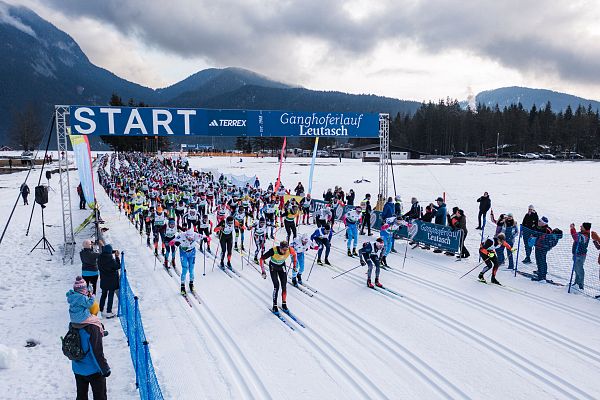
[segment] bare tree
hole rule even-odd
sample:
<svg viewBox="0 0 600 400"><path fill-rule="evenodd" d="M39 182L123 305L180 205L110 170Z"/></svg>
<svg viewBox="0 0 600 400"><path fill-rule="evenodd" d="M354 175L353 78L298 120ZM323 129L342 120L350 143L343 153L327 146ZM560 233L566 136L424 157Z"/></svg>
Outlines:
<svg viewBox="0 0 600 400"><path fill-rule="evenodd" d="M21 147L24 151L33 150L37 148L44 135L43 128L40 116L40 110L32 103L28 103L24 108L13 112L12 123L9 133L10 141L14 144Z"/></svg>

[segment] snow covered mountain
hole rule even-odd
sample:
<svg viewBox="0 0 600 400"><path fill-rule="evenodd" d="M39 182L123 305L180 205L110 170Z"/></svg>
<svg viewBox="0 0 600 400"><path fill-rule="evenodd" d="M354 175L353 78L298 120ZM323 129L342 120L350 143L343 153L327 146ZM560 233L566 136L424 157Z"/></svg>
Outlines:
<svg viewBox="0 0 600 400"><path fill-rule="evenodd" d="M545 107L546 103L550 101L553 111L563 111L570 105L574 111L580 104L587 108L590 104L592 109L596 110L600 109L600 102L594 100L586 99L569 94L543 89L536 89L524 87L505 87L481 92L476 96L475 101L478 104L483 104L490 107L494 107L497 103L500 108L514 104L521 103L525 109L529 110L535 104L538 109Z"/></svg>

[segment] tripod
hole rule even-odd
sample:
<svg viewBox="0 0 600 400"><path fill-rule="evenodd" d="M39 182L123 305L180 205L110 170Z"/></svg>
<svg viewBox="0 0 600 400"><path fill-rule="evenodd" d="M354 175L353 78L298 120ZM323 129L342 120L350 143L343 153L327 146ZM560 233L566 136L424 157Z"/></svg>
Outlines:
<svg viewBox="0 0 600 400"><path fill-rule="evenodd" d="M45 235L45 229L44 210L45 206L41 204L42 226L42 233L43 233L42 237L32 249L30 253L37 248L41 243L42 245L42 250L48 250L51 256L55 250L48 240L47 239Z"/></svg>

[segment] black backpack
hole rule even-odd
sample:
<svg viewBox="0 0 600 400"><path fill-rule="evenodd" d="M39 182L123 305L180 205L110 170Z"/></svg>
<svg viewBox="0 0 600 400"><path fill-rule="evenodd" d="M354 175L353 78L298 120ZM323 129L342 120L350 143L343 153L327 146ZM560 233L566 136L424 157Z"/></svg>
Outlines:
<svg viewBox="0 0 600 400"><path fill-rule="evenodd" d="M549 250L556 246L557 245L559 240L563 238L563 233L560 229L556 228L552 231L552 234L547 235L546 244L547 249Z"/></svg>
<svg viewBox="0 0 600 400"><path fill-rule="evenodd" d="M79 329L73 328L71 324L69 324L69 329L65 336L61 337L63 354L71 361L79 361L83 360L89 351L84 352L81 345L81 339Z"/></svg>

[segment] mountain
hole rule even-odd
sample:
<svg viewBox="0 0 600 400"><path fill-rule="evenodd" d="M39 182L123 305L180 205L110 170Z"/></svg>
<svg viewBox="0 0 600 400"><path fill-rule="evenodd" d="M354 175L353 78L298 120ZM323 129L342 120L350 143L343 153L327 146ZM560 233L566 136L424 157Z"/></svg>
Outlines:
<svg viewBox="0 0 600 400"><path fill-rule="evenodd" d="M0 112L4 116L0 121L0 143L6 143L13 113L32 104L41 112L42 126L50 117L55 104L65 104L106 105L113 93L117 93L125 102L131 98L152 105L187 107L273 109L286 109L291 110L388 112L394 116L397 112L414 113L421 103L371 95L354 95L338 92L314 91L276 81L251 71L240 68L208 69L200 71L171 86L155 90L123 79L107 70L92 64L76 42L68 35L26 7L9 5L0 0L0 45L2 60L0 64Z"/></svg>
<svg viewBox="0 0 600 400"><path fill-rule="evenodd" d="M58 104L106 104L113 91L118 93L125 99L132 97L150 102L156 101L157 96L154 90L125 80L106 70L92 64L75 41L71 37L37 15L28 8L8 5L0 0L0 45L2 60L0 64L0 112L3 116L3 120L0 124L0 135L6 132L9 125L7 120L15 110L33 102L45 117L50 115L53 105Z"/></svg>
<svg viewBox="0 0 600 400"><path fill-rule="evenodd" d="M544 89L537 89L522 87L505 87L492 90L484 91L477 94L475 100L477 104L482 104L493 107L497 104L502 108L508 105L521 103L525 109L530 110L534 103L538 108L544 107L549 100L553 111L564 111L569 104L574 111L580 105L586 107L590 104L593 110L600 110L600 102L583 98L568 94Z"/></svg>

